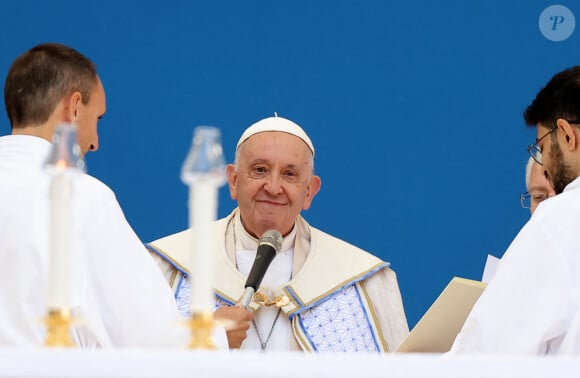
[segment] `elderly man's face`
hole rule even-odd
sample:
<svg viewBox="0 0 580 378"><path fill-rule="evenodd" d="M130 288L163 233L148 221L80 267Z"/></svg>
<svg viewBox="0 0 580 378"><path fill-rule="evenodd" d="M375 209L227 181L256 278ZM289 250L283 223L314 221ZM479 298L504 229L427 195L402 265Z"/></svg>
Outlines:
<svg viewBox="0 0 580 378"><path fill-rule="evenodd" d="M544 168L534 161L531 169L529 186L528 191L530 194L530 212L533 214L539 203L546 199L555 195L555 192L550 183L547 179L544 173Z"/></svg>
<svg viewBox="0 0 580 378"><path fill-rule="evenodd" d="M259 239L266 230L275 229L285 235L291 231L295 221L301 211L309 208L314 197L320 188L321 181L318 176L313 175L312 153L303 140L293 135L283 132L261 132L250 137L240 146L236 166L228 165L227 170L229 187L232 198L238 202L243 225L248 232Z"/></svg>

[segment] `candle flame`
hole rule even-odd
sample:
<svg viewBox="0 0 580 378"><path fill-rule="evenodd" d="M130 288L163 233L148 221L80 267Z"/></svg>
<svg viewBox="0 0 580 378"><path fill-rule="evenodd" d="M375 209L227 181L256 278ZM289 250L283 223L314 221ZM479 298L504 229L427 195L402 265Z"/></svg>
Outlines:
<svg viewBox="0 0 580 378"><path fill-rule="evenodd" d="M57 169L66 169L68 166L67 161L63 159L59 159L56 163L55 165Z"/></svg>

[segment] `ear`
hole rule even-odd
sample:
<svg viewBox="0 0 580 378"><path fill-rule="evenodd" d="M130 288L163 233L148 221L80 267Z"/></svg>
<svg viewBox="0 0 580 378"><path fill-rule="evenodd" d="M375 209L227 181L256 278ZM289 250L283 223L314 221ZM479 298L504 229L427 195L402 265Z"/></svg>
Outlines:
<svg viewBox="0 0 580 378"><path fill-rule="evenodd" d="M310 179L310 181L306 189L306 196L305 201L303 206L303 210L306 210L310 208L313 199L320 189L321 187L321 179L319 176L313 175Z"/></svg>
<svg viewBox="0 0 580 378"><path fill-rule="evenodd" d="M230 195L233 200L237 200L237 189L238 175L233 164L228 164L226 167L226 172L228 184L230 192Z"/></svg>
<svg viewBox="0 0 580 378"><path fill-rule="evenodd" d="M559 130L561 131L565 141L565 146L568 151L575 151L578 147L578 128L563 119L558 119L556 124Z"/></svg>
<svg viewBox="0 0 580 378"><path fill-rule="evenodd" d="M68 100L66 105L66 121L69 122L75 123L78 117L79 108L82 101L82 97L81 93L77 91L72 94Z"/></svg>

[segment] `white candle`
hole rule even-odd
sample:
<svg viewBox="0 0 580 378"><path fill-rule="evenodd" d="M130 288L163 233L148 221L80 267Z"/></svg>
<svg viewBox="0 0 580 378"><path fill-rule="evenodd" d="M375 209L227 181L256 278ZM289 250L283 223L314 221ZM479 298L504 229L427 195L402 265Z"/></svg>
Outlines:
<svg viewBox="0 0 580 378"><path fill-rule="evenodd" d="M50 188L50 210L49 257L48 302L48 309L68 309L69 305L69 285L70 273L69 266L71 235L70 231L71 227L71 181L69 176L65 174L58 174L52 177Z"/></svg>
<svg viewBox="0 0 580 378"><path fill-rule="evenodd" d="M212 221L216 220L217 212L217 199L218 189L213 182L209 182L201 180L190 185L189 196L189 217L190 227L193 227L189 265L191 292L190 310L193 313L208 311L213 311L214 301L214 296L212 284L214 271L214 259L213 252L216 241L214 240L211 228Z"/></svg>

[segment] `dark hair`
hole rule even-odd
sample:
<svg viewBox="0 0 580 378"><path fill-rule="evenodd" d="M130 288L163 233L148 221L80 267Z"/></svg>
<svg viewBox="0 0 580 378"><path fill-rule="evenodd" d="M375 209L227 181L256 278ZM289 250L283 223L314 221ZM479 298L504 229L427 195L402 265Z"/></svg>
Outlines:
<svg viewBox="0 0 580 378"><path fill-rule="evenodd" d="M12 128L41 124L47 121L59 102L67 95L80 91L84 105L89 102L90 95L98 81L95 64L83 55L72 48L59 44L49 43L39 45L34 47L16 59L12 64L5 82L4 93L5 106Z"/></svg>
<svg viewBox="0 0 580 378"><path fill-rule="evenodd" d="M546 86L540 90L536 97L524 112L523 116L527 125L532 127L540 123L548 128L555 126L558 119L565 119L571 121L575 121L580 119L580 66L574 66L559 73L552 77Z"/></svg>

